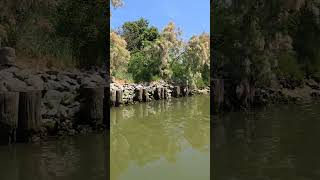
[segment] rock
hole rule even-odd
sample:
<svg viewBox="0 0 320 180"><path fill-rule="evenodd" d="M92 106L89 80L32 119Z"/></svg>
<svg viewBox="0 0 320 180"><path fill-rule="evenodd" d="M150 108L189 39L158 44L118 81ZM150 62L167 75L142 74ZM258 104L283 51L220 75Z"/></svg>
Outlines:
<svg viewBox="0 0 320 180"><path fill-rule="evenodd" d="M16 59L15 49L8 47L2 47L4 48L0 48L0 65L15 65Z"/></svg>
<svg viewBox="0 0 320 180"><path fill-rule="evenodd" d="M59 82L52 80L48 80L44 85L44 89L47 90L62 90L63 88L63 87Z"/></svg>
<svg viewBox="0 0 320 180"><path fill-rule="evenodd" d="M8 90L9 91L21 91L30 90L31 88L24 82L16 78L7 77L4 81L4 84Z"/></svg>
<svg viewBox="0 0 320 180"><path fill-rule="evenodd" d="M313 89L316 90L320 90L320 85L312 79L308 79L306 82L306 86L307 85Z"/></svg>
<svg viewBox="0 0 320 180"><path fill-rule="evenodd" d="M41 78L41 77L34 75L29 78L25 80L25 81L28 86L32 86L32 89L35 90L43 90L44 88L44 83L42 79Z"/></svg>
<svg viewBox="0 0 320 180"><path fill-rule="evenodd" d="M47 108L46 115L47 116L57 117L58 109L60 105L62 99L64 95L65 94L55 90L48 90L45 94L43 100L45 107Z"/></svg>
<svg viewBox="0 0 320 180"><path fill-rule="evenodd" d="M57 126L56 121L55 121L51 119L42 119L42 126L46 128L49 133L52 133L56 131Z"/></svg>
<svg viewBox="0 0 320 180"><path fill-rule="evenodd" d="M314 91L309 94L313 97L315 97L319 98L320 96L320 92L318 91Z"/></svg>

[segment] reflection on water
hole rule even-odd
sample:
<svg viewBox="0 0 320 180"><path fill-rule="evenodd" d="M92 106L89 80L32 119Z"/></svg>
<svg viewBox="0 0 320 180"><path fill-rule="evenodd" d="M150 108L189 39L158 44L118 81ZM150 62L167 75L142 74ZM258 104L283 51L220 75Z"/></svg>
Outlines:
<svg viewBox="0 0 320 180"><path fill-rule="evenodd" d="M107 136L100 134L98 135L94 135L64 139L57 141L50 141L39 144L19 144L12 146L0 146L0 180L68 180L74 179L81 180L104 180L108 177L106 169L107 169L108 162L106 154Z"/></svg>
<svg viewBox="0 0 320 180"><path fill-rule="evenodd" d="M111 123L111 180L140 180L144 179L161 180L178 180L182 179L187 180L209 180L210 152L210 117L209 96L197 96L185 98L175 99L169 101L159 101L118 108L111 109Z"/></svg>
<svg viewBox="0 0 320 180"><path fill-rule="evenodd" d="M286 179L295 180L315 180L320 179L320 157L317 152L320 152L320 143L317 142L320 135L320 103L316 103L312 102L298 105L280 105L257 110L252 110L246 113L235 112L226 114L221 117L215 117L218 123L212 130L214 146L213 163L214 168L213 177L216 180L282 180Z"/></svg>

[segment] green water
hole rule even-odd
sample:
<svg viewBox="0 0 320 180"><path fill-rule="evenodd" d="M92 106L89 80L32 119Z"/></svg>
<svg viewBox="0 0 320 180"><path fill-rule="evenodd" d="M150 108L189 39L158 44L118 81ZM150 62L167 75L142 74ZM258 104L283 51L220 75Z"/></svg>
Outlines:
<svg viewBox="0 0 320 180"><path fill-rule="evenodd" d="M210 174L210 104L209 96L195 96L193 97L181 98L170 101L159 101L118 108L111 109L111 165L111 180L209 180Z"/></svg>
<svg viewBox="0 0 320 180"><path fill-rule="evenodd" d="M171 101L159 101L111 109L111 120L112 120L110 149L111 163L109 168L109 160L107 155L109 147L108 137L107 134L86 135L66 138L58 140L54 139L49 141L35 144L18 144L10 146L0 146L0 180L106 180L110 175L108 171L110 167L111 175L111 180L209 180L209 154L210 149L209 144L210 137L209 116L209 96L201 96L175 99Z"/></svg>
<svg viewBox="0 0 320 180"><path fill-rule="evenodd" d="M320 179L320 146L319 140L320 136L320 102L311 102L295 105L275 105L261 109L251 110L247 113L241 112L228 113L219 117L215 117L218 122L215 127L211 129L214 136L213 143L213 172L212 177L216 180L316 180Z"/></svg>

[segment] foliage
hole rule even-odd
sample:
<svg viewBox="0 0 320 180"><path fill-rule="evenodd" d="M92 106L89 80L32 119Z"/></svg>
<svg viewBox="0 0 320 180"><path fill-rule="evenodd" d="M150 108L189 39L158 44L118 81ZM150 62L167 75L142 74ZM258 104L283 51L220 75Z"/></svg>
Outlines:
<svg viewBox="0 0 320 180"><path fill-rule="evenodd" d="M123 6L123 1L121 0L111 0L111 5L116 8Z"/></svg>
<svg viewBox="0 0 320 180"><path fill-rule="evenodd" d="M319 57L320 44L320 27L319 12L320 6L319 1L315 0L305 1L261 1L257 0L251 1L232 1L218 0L212 2L212 12L213 27L212 31L213 37L213 41L212 50L215 55L214 60L216 78L232 79L235 86L243 81L249 81L250 85L256 87L269 86L272 78L284 79L294 82L301 82L303 78L316 78L319 74L320 55Z"/></svg>
<svg viewBox="0 0 320 180"><path fill-rule="evenodd" d="M108 23L105 19L106 18L107 4L101 0L86 1L78 0L18 0L16 1L4 0L0 2L0 42L1 46L10 46L17 49L17 51L25 55L34 56L44 59L48 57L61 61L71 62L75 65L79 65L83 67L94 65L101 65L105 59L105 44L107 36L105 33Z"/></svg>
<svg viewBox="0 0 320 180"><path fill-rule="evenodd" d="M110 70L111 74L113 74L115 69L116 70L119 72L125 72L126 70L127 65L130 58L130 53L126 48L127 44L125 40L120 36L114 32L111 32L110 35Z"/></svg>
<svg viewBox="0 0 320 180"><path fill-rule="evenodd" d="M133 54L132 55L129 63L128 72L132 74L134 81L139 82L148 82L153 80L158 79L159 74L159 70L158 68L160 64L159 65L160 62L153 59L152 60L152 56L146 52L137 52Z"/></svg>
<svg viewBox="0 0 320 180"><path fill-rule="evenodd" d="M278 56L279 61L279 67L278 76L281 78L288 79L288 80L300 83L303 79L304 75L299 66L297 63L296 57L291 53L283 53Z"/></svg>
<svg viewBox="0 0 320 180"><path fill-rule="evenodd" d="M105 60L105 44L107 36L105 32L108 26L108 23L105 18L104 14L106 13L107 7L105 1L99 0L86 1L80 0L70 0L61 2L58 7L56 11L55 20L56 18L55 27L58 35L71 40L73 51L73 56L79 60L79 65L84 66L89 66L97 64L102 64Z"/></svg>
<svg viewBox="0 0 320 180"><path fill-rule="evenodd" d="M159 33L156 27L149 27L149 22L145 19L142 18L138 20L131 22L125 22L122 26L120 32L121 35L125 40L128 43L127 48L130 52L141 51L145 46L148 42L153 41L159 37Z"/></svg>
<svg viewBox="0 0 320 180"><path fill-rule="evenodd" d="M209 53L210 45L210 38L209 34L204 33L198 36L194 36L186 43L181 40L182 31L171 22L160 32L154 26L149 26L149 22L145 19L141 18L140 20L129 22L125 22L119 31L119 34L127 44L127 49L131 55L127 68L127 72L131 74L134 81L137 82L147 82L161 79L174 82L192 85L196 87L203 87L209 85L210 69L210 57ZM122 66L112 66L114 71L118 72L125 71L125 64ZM116 49L111 49L111 54L116 53ZM118 61L122 58L116 58L112 61Z"/></svg>

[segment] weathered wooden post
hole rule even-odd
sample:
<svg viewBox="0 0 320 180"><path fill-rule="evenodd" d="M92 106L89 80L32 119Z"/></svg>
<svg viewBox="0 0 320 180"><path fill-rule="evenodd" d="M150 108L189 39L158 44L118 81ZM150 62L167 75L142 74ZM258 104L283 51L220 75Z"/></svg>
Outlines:
<svg viewBox="0 0 320 180"><path fill-rule="evenodd" d="M20 92L19 99L19 112L18 123L17 136L17 140L21 142L29 141L29 139L33 133L35 133L39 132L41 125L41 99L42 94L41 90L34 90L32 91Z"/></svg>
<svg viewBox="0 0 320 180"><path fill-rule="evenodd" d="M165 99L165 88L163 86L161 89L161 99Z"/></svg>
<svg viewBox="0 0 320 180"><path fill-rule="evenodd" d="M19 97L19 93L17 92L0 92L0 144L8 144L12 143L16 141L16 130L18 122L18 117Z"/></svg>
<svg viewBox="0 0 320 180"><path fill-rule="evenodd" d="M166 87L162 90L165 91L163 93L163 97L164 99L168 99L168 91Z"/></svg>
<svg viewBox="0 0 320 180"><path fill-rule="evenodd" d="M143 100L144 102L148 102L150 100L149 97L149 93L147 89L143 88L143 95L142 93Z"/></svg>
<svg viewBox="0 0 320 180"><path fill-rule="evenodd" d="M182 96L186 96L186 87L185 86L181 86L180 89L181 94Z"/></svg>
<svg viewBox="0 0 320 180"><path fill-rule="evenodd" d="M120 106L123 102L123 91L121 90L117 90L116 93L116 99L115 106Z"/></svg>
<svg viewBox="0 0 320 180"><path fill-rule="evenodd" d="M161 98L161 88L160 87L156 87L156 88L154 92L154 99L156 100L160 100Z"/></svg>
<svg viewBox="0 0 320 180"><path fill-rule="evenodd" d="M189 96L190 94L190 90L188 86L185 86L185 96Z"/></svg>
<svg viewBox="0 0 320 180"><path fill-rule="evenodd" d="M143 100L143 89L141 88L136 88L134 91L135 94L134 99L136 101L142 102Z"/></svg>
<svg viewBox="0 0 320 180"><path fill-rule="evenodd" d="M111 106L115 106L116 102L116 91L110 91L110 104Z"/></svg>
<svg viewBox="0 0 320 180"><path fill-rule="evenodd" d="M83 120L90 125L94 127L97 127L97 125L101 125L103 122L103 114L104 108L103 110L104 104L103 100L104 98L104 88L102 87L98 87L96 88L84 88L80 91L82 91L81 96L85 99L82 110L83 112Z"/></svg>
<svg viewBox="0 0 320 180"><path fill-rule="evenodd" d="M174 98L175 96L175 98L180 97L180 87L179 86L175 86L173 89L173 90L172 94Z"/></svg>
<svg viewBox="0 0 320 180"><path fill-rule="evenodd" d="M104 98L103 113L103 123L109 130L110 126L110 122L108 120L110 116L110 107L111 103L110 98L110 89L109 87L105 87L104 90Z"/></svg>

